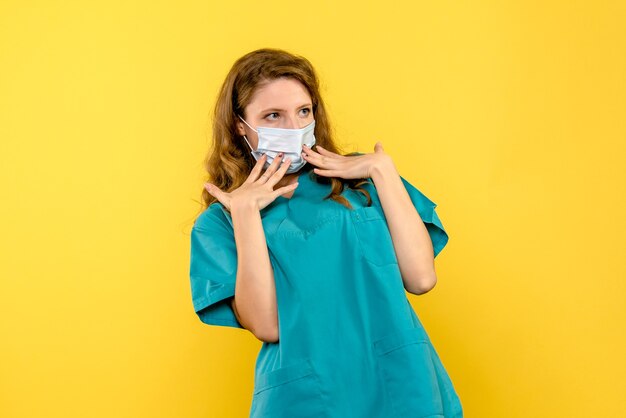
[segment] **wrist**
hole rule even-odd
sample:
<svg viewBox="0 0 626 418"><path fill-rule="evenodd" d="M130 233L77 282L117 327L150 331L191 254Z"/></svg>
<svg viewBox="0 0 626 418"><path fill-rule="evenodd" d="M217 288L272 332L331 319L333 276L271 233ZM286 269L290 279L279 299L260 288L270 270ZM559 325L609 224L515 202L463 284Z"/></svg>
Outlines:
<svg viewBox="0 0 626 418"><path fill-rule="evenodd" d="M241 213L245 214L260 211L257 202L250 199L241 200L239 199L232 199L230 203L230 211L231 215L239 214Z"/></svg>
<svg viewBox="0 0 626 418"><path fill-rule="evenodd" d="M375 182L384 178L388 178L390 175L393 176L399 175L394 163L390 156L387 155L382 158L375 164L372 166L370 178Z"/></svg>

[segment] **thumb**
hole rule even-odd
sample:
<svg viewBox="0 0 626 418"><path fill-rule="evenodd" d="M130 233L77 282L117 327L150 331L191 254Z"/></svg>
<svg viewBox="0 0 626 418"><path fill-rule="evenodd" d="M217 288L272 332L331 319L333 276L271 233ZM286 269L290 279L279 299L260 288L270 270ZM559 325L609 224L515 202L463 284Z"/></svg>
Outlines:
<svg viewBox="0 0 626 418"><path fill-rule="evenodd" d="M381 142L379 141L377 141L374 147L375 152L384 152L384 150Z"/></svg>
<svg viewBox="0 0 626 418"><path fill-rule="evenodd" d="M230 212L230 204L226 204L227 200L225 196L225 194L220 188L216 186L211 183L205 183L204 186L207 191L218 200L218 201L226 210Z"/></svg>
<svg viewBox="0 0 626 418"><path fill-rule="evenodd" d="M216 186L211 183L205 183L204 185L205 189L213 196L217 198L221 201L220 197L221 197L223 192Z"/></svg>

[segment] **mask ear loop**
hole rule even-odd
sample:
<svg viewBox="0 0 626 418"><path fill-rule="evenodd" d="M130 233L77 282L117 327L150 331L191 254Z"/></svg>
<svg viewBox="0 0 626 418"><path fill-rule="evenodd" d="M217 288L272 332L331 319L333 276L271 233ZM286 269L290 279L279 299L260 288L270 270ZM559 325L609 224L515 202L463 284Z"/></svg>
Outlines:
<svg viewBox="0 0 626 418"><path fill-rule="evenodd" d="M255 151L252 147L248 140L246 135L244 133L243 137L251 150L254 151ZM240 115L236 115L249 127L254 131L257 132L257 130L256 130L249 125Z"/></svg>
<svg viewBox="0 0 626 418"><path fill-rule="evenodd" d="M243 135L244 139L248 145L251 150L254 151L255 151L251 146L245 134Z"/></svg>
<svg viewBox="0 0 626 418"><path fill-rule="evenodd" d="M255 132L258 133L258 131L250 126L240 115L237 116L251 129Z"/></svg>

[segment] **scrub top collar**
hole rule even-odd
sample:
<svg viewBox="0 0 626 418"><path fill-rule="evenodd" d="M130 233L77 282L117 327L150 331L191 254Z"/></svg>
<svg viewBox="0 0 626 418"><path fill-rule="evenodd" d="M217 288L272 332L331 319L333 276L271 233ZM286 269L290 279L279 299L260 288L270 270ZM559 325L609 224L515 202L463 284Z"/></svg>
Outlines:
<svg viewBox="0 0 626 418"><path fill-rule="evenodd" d="M318 175L313 172L313 166L307 163L298 176L298 185L292 194L291 198L287 198L280 195L264 208L260 210L261 218L264 218L272 213L278 216L285 216L290 210L298 205L300 201L319 202L330 193L330 185L319 184L313 177ZM230 214L223 206L220 202L217 202L228 222L232 225L232 219Z"/></svg>

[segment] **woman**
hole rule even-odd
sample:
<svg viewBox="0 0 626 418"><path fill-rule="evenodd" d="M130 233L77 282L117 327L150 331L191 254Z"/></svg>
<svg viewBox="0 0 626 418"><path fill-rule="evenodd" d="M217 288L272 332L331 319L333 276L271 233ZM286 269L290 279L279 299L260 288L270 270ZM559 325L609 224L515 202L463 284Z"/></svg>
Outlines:
<svg viewBox="0 0 626 418"><path fill-rule="evenodd" d="M462 417L462 408L451 381L405 293L424 294L436 284L434 259L449 239L435 211L435 204L398 174L390 157L377 142L374 153L342 155L334 144L316 73L308 60L278 49L259 49L236 60L221 89L215 109L213 125L213 147L205 160L210 182L205 184L203 199L207 207L196 220L192 229L190 278L194 309L203 323L247 329L263 343L256 362L251 417Z"/></svg>

